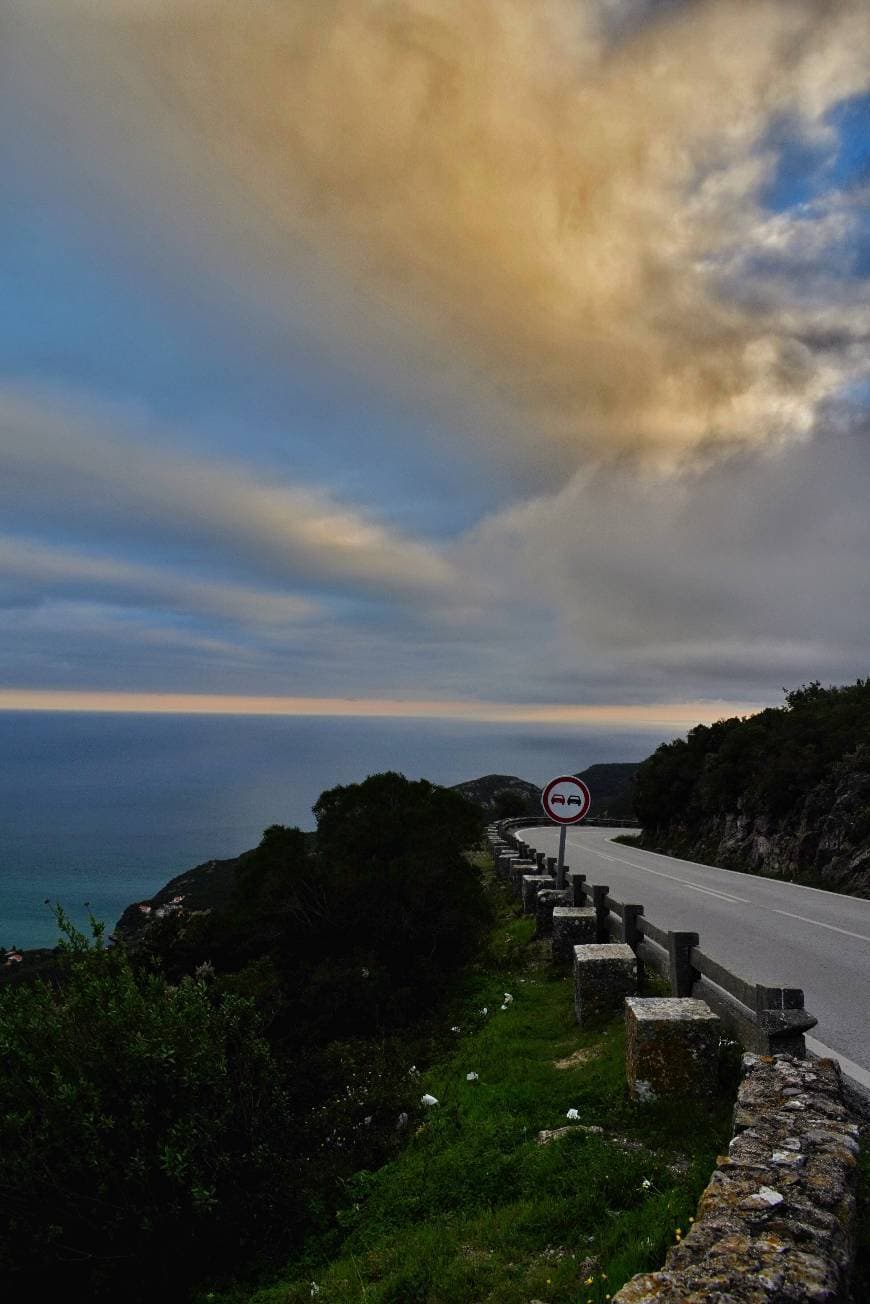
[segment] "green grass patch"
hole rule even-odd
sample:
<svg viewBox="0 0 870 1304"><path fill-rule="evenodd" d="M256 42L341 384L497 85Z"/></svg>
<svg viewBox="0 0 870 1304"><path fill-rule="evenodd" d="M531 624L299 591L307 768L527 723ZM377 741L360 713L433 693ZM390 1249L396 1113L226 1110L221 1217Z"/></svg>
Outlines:
<svg viewBox="0 0 870 1304"><path fill-rule="evenodd" d="M865 1110L861 1127L858 1178L856 1222L855 1233L855 1262L851 1285L853 1299L858 1300L870 1299L870 1118Z"/></svg>
<svg viewBox="0 0 870 1304"><path fill-rule="evenodd" d="M462 1304L474 1301L509 1303L603 1301L635 1272L659 1267L678 1227L685 1230L718 1152L727 1144L734 1083L729 1082L714 1102L635 1106L627 1099L624 1071L624 1032L621 1020L599 1033L580 1030L575 1023L569 974L552 968L548 946L532 940L533 920L514 917L514 906L498 884L492 886L500 910L485 962L475 973L451 1051L420 1073L419 1091L437 1097L438 1104L422 1111L401 1154L376 1172L360 1172L346 1185L346 1202L337 1216L344 1238L335 1259L289 1271L281 1282L244 1296L212 1295L211 1299L244 1299L256 1304L368 1301L373 1304ZM539 1133L570 1128L544 1145Z"/></svg>

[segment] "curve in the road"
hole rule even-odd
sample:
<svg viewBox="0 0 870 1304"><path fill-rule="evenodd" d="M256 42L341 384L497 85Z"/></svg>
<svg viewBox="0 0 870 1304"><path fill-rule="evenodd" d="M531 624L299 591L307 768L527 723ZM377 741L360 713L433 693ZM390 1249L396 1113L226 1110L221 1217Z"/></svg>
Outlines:
<svg viewBox="0 0 870 1304"><path fill-rule="evenodd" d="M773 986L803 987L808 1010L818 1018L818 1038L806 1037L809 1052L838 1059L845 1074L866 1092L870 1085L870 901L800 885L674 858L613 842L621 830L576 826L569 829L567 858L571 867L585 873L590 883L607 882L612 895L623 902L642 902L646 916L661 928L691 930L699 933L703 950L748 981ZM559 829L538 826L517 830L519 837L549 855L555 854Z"/></svg>

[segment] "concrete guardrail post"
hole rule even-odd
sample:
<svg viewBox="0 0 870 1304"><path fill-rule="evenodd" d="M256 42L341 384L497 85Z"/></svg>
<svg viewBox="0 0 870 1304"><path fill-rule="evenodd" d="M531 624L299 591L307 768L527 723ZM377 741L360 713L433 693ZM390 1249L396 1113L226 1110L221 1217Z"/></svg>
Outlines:
<svg viewBox="0 0 870 1304"><path fill-rule="evenodd" d="M691 949L699 945L699 937L697 933L686 931L668 931L668 942L669 967L672 997L691 997L693 987L699 976L698 971L692 966L689 958Z"/></svg>
<svg viewBox="0 0 870 1304"><path fill-rule="evenodd" d="M570 904L575 907L582 908L586 906L586 899L584 887L586 879L586 875L579 871L572 870L567 873L566 881L568 890L570 894Z"/></svg>
<svg viewBox="0 0 870 1304"><path fill-rule="evenodd" d="M605 902L609 894L609 886L601 885L593 885L591 889L592 893L592 904L596 913L597 925L597 941L601 944L606 944L610 942L609 919L609 908Z"/></svg>

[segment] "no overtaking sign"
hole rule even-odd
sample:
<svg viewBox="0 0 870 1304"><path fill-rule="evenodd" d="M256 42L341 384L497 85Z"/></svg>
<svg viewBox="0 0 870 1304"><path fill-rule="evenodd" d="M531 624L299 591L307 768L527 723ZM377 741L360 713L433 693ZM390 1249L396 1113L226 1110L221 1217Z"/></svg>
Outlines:
<svg viewBox="0 0 870 1304"><path fill-rule="evenodd" d="M588 788L583 781L571 775L562 775L550 780L543 790L541 798L543 808L549 819L561 826L556 871L556 886L560 889L564 887L566 874L565 853L567 826L579 823L587 814L591 804L591 796Z"/></svg>
<svg viewBox="0 0 870 1304"><path fill-rule="evenodd" d="M543 808L548 817L558 824L567 825L576 823L583 819L589 811L591 800L589 789L583 781L573 776L559 776L549 781L543 790L541 798Z"/></svg>

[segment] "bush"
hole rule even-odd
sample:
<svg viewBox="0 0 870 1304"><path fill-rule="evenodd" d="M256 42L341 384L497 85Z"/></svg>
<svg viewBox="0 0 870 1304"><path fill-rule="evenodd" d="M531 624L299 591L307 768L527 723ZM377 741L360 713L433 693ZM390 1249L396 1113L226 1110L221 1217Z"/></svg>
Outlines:
<svg viewBox="0 0 870 1304"><path fill-rule="evenodd" d="M320 892L330 965L321 965L321 999L332 1008L333 1028L341 1027L341 1012L329 993L346 992L354 1015L347 1030L402 1026L432 1006L453 974L476 953L491 919L478 868L471 865L464 853L482 838L481 811L458 794L425 781L410 781L396 772L371 776L362 783L335 788L322 794L315 807Z"/></svg>
<svg viewBox="0 0 870 1304"><path fill-rule="evenodd" d="M62 933L62 981L56 989L44 982L0 990L0 1260L6 1280L61 1287L75 1297L137 1299L158 1287L182 1299L184 1283L231 1260L235 1269L266 1247L278 1248L298 1215L290 1157L295 1151L292 1116L251 1002L237 996L214 996L207 976L188 977L175 987L156 974L135 973L121 949L103 950L97 923L92 943L74 930L57 910Z"/></svg>
<svg viewBox="0 0 870 1304"><path fill-rule="evenodd" d="M692 833L702 836L705 828L725 813L740 813L781 822L798 819L803 803L837 776L837 770L870 736L870 680L859 680L851 686L823 688L817 681L786 694L785 705L742 719L732 718L692 729L686 738L661 745L637 770L634 780L634 804L645 831L650 836Z"/></svg>

